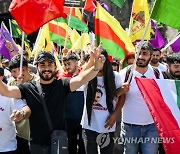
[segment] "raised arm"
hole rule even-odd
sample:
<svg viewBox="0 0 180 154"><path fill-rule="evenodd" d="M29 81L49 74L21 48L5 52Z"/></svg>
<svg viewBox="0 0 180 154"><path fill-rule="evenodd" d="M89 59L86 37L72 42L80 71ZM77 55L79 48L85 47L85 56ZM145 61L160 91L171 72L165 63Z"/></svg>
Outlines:
<svg viewBox="0 0 180 154"><path fill-rule="evenodd" d="M8 86L5 84L0 80L0 94L4 96L6 96L12 98L21 98L21 93L18 87L16 86Z"/></svg>
<svg viewBox="0 0 180 154"><path fill-rule="evenodd" d="M80 87L84 84L85 84L89 81L93 79L93 78L97 76L98 72L102 69L105 61L105 59L104 55L101 55L101 50L100 48L96 48L95 50L94 48L94 53L91 53L92 56L93 54L94 60L94 66L91 66L90 68L83 71L81 71L81 73L77 76L71 79L70 82L70 87L71 91L74 91Z"/></svg>

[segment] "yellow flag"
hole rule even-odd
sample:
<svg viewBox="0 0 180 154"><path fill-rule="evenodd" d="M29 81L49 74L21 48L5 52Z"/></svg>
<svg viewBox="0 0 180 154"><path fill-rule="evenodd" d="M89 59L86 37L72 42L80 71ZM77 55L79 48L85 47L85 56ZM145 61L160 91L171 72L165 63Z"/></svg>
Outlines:
<svg viewBox="0 0 180 154"><path fill-rule="evenodd" d="M79 33L74 29L73 29L70 35L70 39L72 44L74 44L80 37Z"/></svg>
<svg viewBox="0 0 180 154"><path fill-rule="evenodd" d="M88 44L91 44L91 41L88 33L83 33L80 37L73 45L71 49L72 50L80 49L85 50Z"/></svg>
<svg viewBox="0 0 180 154"><path fill-rule="evenodd" d="M43 50L48 51L52 51L50 38L49 29L49 25L47 24L45 24L41 30L40 28L40 30L37 37L37 41L35 43L32 53L32 55L38 54L38 52Z"/></svg>
<svg viewBox="0 0 180 154"><path fill-rule="evenodd" d="M129 35L132 41L133 42L137 40L141 40L142 37L148 22L149 18L150 18L149 13L148 5L147 0L134 0L132 7L131 18L130 17L129 31ZM149 25L145 38L145 40L150 40L150 36L151 26Z"/></svg>
<svg viewBox="0 0 180 154"><path fill-rule="evenodd" d="M24 41L25 50L28 52L28 57L32 57L31 56L32 51L31 51L29 43L26 41Z"/></svg>

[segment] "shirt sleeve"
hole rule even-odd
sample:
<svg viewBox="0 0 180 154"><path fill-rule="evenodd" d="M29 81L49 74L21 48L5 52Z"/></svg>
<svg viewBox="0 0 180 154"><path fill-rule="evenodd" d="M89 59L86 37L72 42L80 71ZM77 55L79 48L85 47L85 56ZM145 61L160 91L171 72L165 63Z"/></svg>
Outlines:
<svg viewBox="0 0 180 154"><path fill-rule="evenodd" d="M70 89L70 79L72 78L64 78L66 79L62 79L62 82L66 95L70 93L71 92Z"/></svg>
<svg viewBox="0 0 180 154"><path fill-rule="evenodd" d="M27 104L25 103L26 102L21 99L12 99L12 110L16 110L14 109L20 110L25 106L27 106Z"/></svg>
<svg viewBox="0 0 180 154"><path fill-rule="evenodd" d="M20 89L21 95L21 99L26 99L26 93L28 88L28 84L26 84L28 83L20 84L16 86Z"/></svg>

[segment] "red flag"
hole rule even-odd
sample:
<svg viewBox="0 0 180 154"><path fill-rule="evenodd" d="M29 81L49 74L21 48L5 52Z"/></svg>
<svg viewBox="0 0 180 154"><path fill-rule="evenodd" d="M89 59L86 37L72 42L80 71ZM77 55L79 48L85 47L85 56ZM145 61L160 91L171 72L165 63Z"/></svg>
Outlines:
<svg viewBox="0 0 180 154"><path fill-rule="evenodd" d="M48 22L58 17L66 17L66 16L63 12L63 10L64 0L40 0L42 1L34 0L13 0L10 5L9 10L9 11L15 19L23 31L27 34L29 34L37 30L43 25Z"/></svg>
<svg viewBox="0 0 180 154"><path fill-rule="evenodd" d="M84 8L85 11L93 12L94 8L96 7L94 3L95 2L97 1L95 0L86 0L86 2Z"/></svg>

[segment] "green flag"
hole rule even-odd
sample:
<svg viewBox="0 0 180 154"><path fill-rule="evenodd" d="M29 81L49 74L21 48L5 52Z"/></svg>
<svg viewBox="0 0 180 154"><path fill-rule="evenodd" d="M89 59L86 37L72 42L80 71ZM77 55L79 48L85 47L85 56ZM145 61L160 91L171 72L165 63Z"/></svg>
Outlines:
<svg viewBox="0 0 180 154"><path fill-rule="evenodd" d="M88 26L79 19L73 16L69 16L68 14L68 17L66 19L62 18L56 18L55 21L59 22L63 22L68 24L69 19L70 17L70 22L69 26L72 28L82 32L88 32L89 30L88 31Z"/></svg>
<svg viewBox="0 0 180 154"><path fill-rule="evenodd" d="M18 38L22 39L22 31L15 20L11 20L12 34L13 39L14 38ZM27 41L27 36L25 33L24 38L27 42L28 40Z"/></svg>
<svg viewBox="0 0 180 154"><path fill-rule="evenodd" d="M152 13L151 18L157 21L172 27L176 29L180 30L180 17L179 19L180 11L180 1L178 0L156 0Z"/></svg>
<svg viewBox="0 0 180 154"><path fill-rule="evenodd" d="M118 6L120 8L122 8L125 2L125 0L111 0L111 2Z"/></svg>

